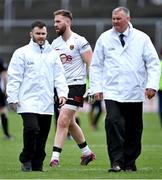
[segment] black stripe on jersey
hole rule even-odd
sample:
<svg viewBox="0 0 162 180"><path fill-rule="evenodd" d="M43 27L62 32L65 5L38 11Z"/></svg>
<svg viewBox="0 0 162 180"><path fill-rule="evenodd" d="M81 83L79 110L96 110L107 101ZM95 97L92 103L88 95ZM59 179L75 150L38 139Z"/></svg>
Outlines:
<svg viewBox="0 0 162 180"><path fill-rule="evenodd" d="M86 44L82 46L82 49L88 48L86 47L89 46L89 43L86 43Z"/></svg>

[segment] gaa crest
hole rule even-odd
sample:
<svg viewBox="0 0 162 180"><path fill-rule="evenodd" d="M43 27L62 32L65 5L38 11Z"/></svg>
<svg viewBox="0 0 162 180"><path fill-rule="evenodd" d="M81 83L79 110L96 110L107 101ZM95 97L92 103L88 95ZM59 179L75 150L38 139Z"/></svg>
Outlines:
<svg viewBox="0 0 162 180"><path fill-rule="evenodd" d="M74 49L74 45L70 45L70 50L73 50Z"/></svg>

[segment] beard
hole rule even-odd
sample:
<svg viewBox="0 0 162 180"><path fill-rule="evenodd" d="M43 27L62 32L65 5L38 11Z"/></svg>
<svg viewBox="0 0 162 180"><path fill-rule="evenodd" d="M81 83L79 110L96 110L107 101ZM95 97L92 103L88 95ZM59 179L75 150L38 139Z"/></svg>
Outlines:
<svg viewBox="0 0 162 180"><path fill-rule="evenodd" d="M43 45L45 43L45 39L39 38L41 39L36 39L33 35L33 38L32 38L34 42L40 45Z"/></svg>
<svg viewBox="0 0 162 180"><path fill-rule="evenodd" d="M55 29L57 34L59 35L57 36L61 36L65 33L66 29L66 26L61 27L63 28L57 29L58 28Z"/></svg>

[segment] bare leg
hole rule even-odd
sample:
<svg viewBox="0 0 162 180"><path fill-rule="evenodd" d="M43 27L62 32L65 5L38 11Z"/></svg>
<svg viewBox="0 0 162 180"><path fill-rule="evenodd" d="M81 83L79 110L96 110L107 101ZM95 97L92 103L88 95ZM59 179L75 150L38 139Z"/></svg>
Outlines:
<svg viewBox="0 0 162 180"><path fill-rule="evenodd" d="M85 140L83 133L81 129L78 125L75 120L75 110L67 109L69 108L62 107L60 111L60 114L58 119L56 133L54 142L53 151L50 163L50 166L54 167L59 165L59 157L63 147L65 140L67 136L68 131L70 130L70 132L74 139L78 145L82 152L82 155L80 164L83 165L87 165L87 164L95 159L95 155L89 148Z"/></svg>
<svg viewBox="0 0 162 180"><path fill-rule="evenodd" d="M62 107L60 111L60 114L58 119L56 133L55 135L54 146L61 148L63 147L65 140L67 136L67 134L69 130L69 126L72 119L75 114L75 111L73 110Z"/></svg>
<svg viewBox="0 0 162 180"><path fill-rule="evenodd" d="M70 133L78 145L79 144L83 144L81 143L85 142L85 138L81 128L80 127L76 122L75 119L75 113L72 120L70 123L69 129Z"/></svg>

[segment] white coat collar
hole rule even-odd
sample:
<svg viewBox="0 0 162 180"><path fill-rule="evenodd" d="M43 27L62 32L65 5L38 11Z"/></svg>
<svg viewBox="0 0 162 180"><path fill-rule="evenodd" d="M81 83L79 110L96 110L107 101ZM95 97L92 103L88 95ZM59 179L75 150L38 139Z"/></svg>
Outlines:
<svg viewBox="0 0 162 180"><path fill-rule="evenodd" d="M31 37L29 44L31 46L37 50L40 51L40 46L36 43L34 42L32 38ZM48 41L46 40L44 45L42 45L43 51L47 51L51 50L51 47Z"/></svg>

